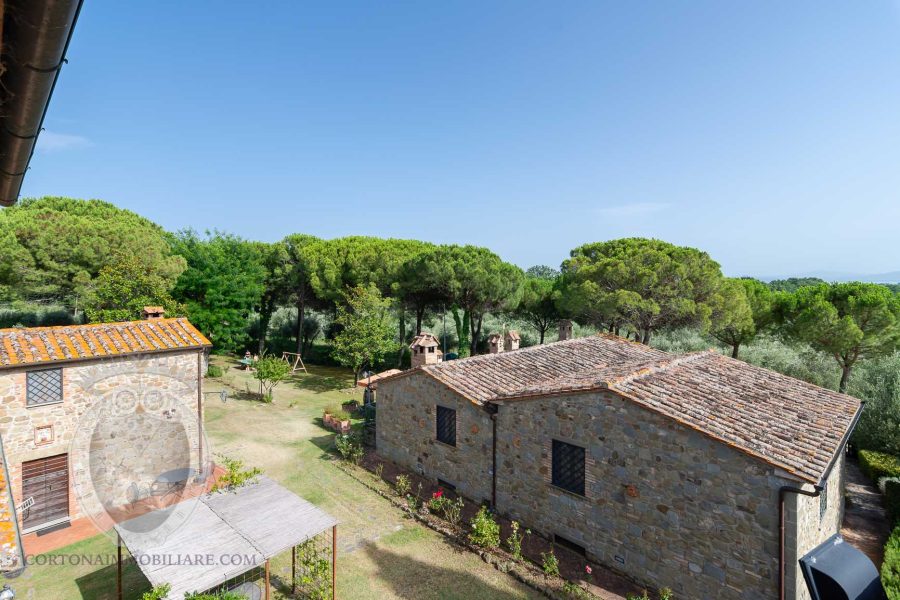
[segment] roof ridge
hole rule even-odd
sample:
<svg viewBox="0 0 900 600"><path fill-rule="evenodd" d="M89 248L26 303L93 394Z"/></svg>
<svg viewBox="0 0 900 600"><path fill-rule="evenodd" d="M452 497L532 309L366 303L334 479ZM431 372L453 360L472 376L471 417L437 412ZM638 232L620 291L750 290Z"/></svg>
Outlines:
<svg viewBox="0 0 900 600"><path fill-rule="evenodd" d="M694 352L658 359L654 361L647 361L635 364L636 370L626 375L608 380L604 382L609 389L615 389L616 385L628 383L644 377L662 372L668 371L684 364L693 362L701 358L715 354L716 356L720 354L712 348L707 350ZM645 368L639 367L644 364L649 365Z"/></svg>
<svg viewBox="0 0 900 600"><path fill-rule="evenodd" d="M61 325L14 327L0 328L0 334L11 332L60 330L76 328L95 328L107 326L117 326L133 324L138 324L158 322L170 322L186 320L188 317L166 317L155 319L140 319L110 322L90 323L76 323Z"/></svg>

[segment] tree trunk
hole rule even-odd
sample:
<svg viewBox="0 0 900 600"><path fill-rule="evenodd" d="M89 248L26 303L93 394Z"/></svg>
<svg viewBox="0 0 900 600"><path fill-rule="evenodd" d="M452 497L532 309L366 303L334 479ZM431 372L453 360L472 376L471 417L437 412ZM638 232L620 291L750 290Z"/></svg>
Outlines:
<svg viewBox="0 0 900 600"><path fill-rule="evenodd" d="M732 346L732 350L731 357L735 359L739 358L738 357L740 344L735 342Z"/></svg>
<svg viewBox="0 0 900 600"><path fill-rule="evenodd" d="M296 352L301 355L303 354L303 322L305 318L305 303L301 296L297 302L297 309L298 313L296 331L296 343L297 347Z"/></svg>
<svg viewBox="0 0 900 600"><path fill-rule="evenodd" d="M480 314L477 319L470 317L470 328L471 332L470 347L470 355L474 357L477 353L477 346L482 324L483 314Z"/></svg>
<svg viewBox="0 0 900 600"><path fill-rule="evenodd" d="M546 331L549 328L545 327L544 327L539 330L540 345L543 345Z"/></svg>
<svg viewBox="0 0 900 600"><path fill-rule="evenodd" d="M416 335L420 335L422 332L422 324L424 317L425 310L426 310L424 306L420 307L417 307L416 312Z"/></svg>
<svg viewBox="0 0 900 600"><path fill-rule="evenodd" d="M405 309L401 306L399 316L399 325L400 347L397 364L397 368L401 368L406 348L405 340L406 330L406 321L405 319L406 313Z"/></svg>
<svg viewBox="0 0 900 600"><path fill-rule="evenodd" d="M613 333L615 327L614 322L610 322L609 326L608 327L608 331L609 333Z"/></svg>
<svg viewBox="0 0 900 600"><path fill-rule="evenodd" d="M839 393L846 393L847 386L851 372L851 367L847 366L842 366L842 373L839 386Z"/></svg>
<svg viewBox="0 0 900 600"><path fill-rule="evenodd" d="M650 329L645 329L643 333L643 337L640 342L646 345L649 345L650 340L651 336L651 332Z"/></svg>

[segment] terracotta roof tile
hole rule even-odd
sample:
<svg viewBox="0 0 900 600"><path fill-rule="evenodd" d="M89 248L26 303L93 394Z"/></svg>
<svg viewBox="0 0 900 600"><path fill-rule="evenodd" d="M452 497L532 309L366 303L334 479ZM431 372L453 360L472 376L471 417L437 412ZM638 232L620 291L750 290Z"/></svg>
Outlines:
<svg viewBox="0 0 900 600"><path fill-rule="evenodd" d="M0 329L0 368L50 363L65 360L88 359L161 350L172 350L209 347L211 343L186 318L172 318L113 323L49 327Z"/></svg>
<svg viewBox="0 0 900 600"><path fill-rule="evenodd" d="M809 482L819 483L854 422L862 403L858 399L709 351L679 356L673 355L608 334L593 336L522 349L516 352L480 356L425 366L386 379L393 379L422 371L475 403L518 401L555 395L608 390Z"/></svg>

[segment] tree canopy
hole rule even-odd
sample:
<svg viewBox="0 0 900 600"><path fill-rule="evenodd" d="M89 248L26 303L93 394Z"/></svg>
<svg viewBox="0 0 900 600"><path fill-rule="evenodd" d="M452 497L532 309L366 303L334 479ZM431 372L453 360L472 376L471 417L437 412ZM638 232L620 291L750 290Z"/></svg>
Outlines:
<svg viewBox="0 0 900 600"><path fill-rule="evenodd" d="M0 293L7 299L31 299L51 297L72 306L104 268L122 256L132 257L146 272L172 284L185 268L185 259L174 254L161 227L134 213L99 200L80 200L58 197L24 199L17 205L0 211L0 253L4 258L0 271Z"/></svg>
<svg viewBox="0 0 900 600"><path fill-rule="evenodd" d="M861 359L881 356L894 352L900 342L900 299L883 285L866 283L837 283L803 287L792 293L781 292L778 297L778 313L785 331L834 358L841 368L840 391L845 392L854 365Z"/></svg>
<svg viewBox="0 0 900 600"><path fill-rule="evenodd" d="M352 368L357 379L361 370L366 367L372 367L386 355L396 349L392 324L389 317L390 301L383 298L377 288L373 285L367 286L356 286L345 293L345 301L339 308L335 321L341 329L334 339L334 358L343 365Z"/></svg>
<svg viewBox="0 0 900 600"><path fill-rule="evenodd" d="M119 257L112 263L103 267L85 294L84 309L89 321L96 322L109 322L142 319L142 309L146 306L163 306L168 317L181 316L185 315L185 307L173 299L171 292L174 284L162 277L133 256L125 255Z"/></svg>
<svg viewBox="0 0 900 600"><path fill-rule="evenodd" d="M710 334L715 338L732 349L732 358L738 358L740 346L749 342L762 330L772 322L772 306L774 295L764 283L753 279L725 279L720 287L713 305Z"/></svg>
<svg viewBox="0 0 900 600"><path fill-rule="evenodd" d="M586 244L573 250L570 258L563 263L562 289L559 302L562 309L595 325L615 330L625 323L638 332L641 341L648 343L653 332L661 328L689 325L707 326L722 278L719 265L705 253L693 248L677 246L655 239L627 238L612 241Z"/></svg>
<svg viewBox="0 0 900 600"><path fill-rule="evenodd" d="M544 343L546 332L557 324L561 316L556 301L556 279L538 276L526 276L523 287L522 298L514 314L528 322L538 332L540 345ZM526 273L532 273L531 269Z"/></svg>
<svg viewBox="0 0 900 600"><path fill-rule="evenodd" d="M266 271L258 246L235 236L217 232L201 237L192 230L185 230L171 237L172 249L187 260L187 268L178 279L173 294L175 298L186 305L189 318L213 343L219 350L237 352L244 350L248 341L247 324L250 313L259 306L265 288Z"/></svg>

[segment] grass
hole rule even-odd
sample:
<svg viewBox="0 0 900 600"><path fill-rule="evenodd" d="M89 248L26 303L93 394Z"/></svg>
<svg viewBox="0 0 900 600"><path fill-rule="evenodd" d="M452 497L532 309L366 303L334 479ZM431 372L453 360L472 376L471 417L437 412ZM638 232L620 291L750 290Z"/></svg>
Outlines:
<svg viewBox="0 0 900 600"><path fill-rule="evenodd" d="M205 391L228 389L230 398L224 405L213 393L207 396L205 418L208 438L213 452L241 460L249 467L260 467L265 474L338 518L338 597L350 599L452 599L491 598L501 600L540 597L537 593L481 561L477 556L457 549L438 534L410 520L384 500L333 465L333 434L321 427L323 408L354 398L361 401L362 389L346 392L353 384L353 376L341 369L310 366L310 374L298 374L276 388L272 405L256 401L246 390L255 391L255 382L246 371L237 369L234 362L215 356L213 361L223 367L223 377L205 380ZM51 598L113 599L115 594L115 566L32 565L23 576L11 583L20 597ZM98 536L63 549L54 554L105 553L114 557L115 547L106 536ZM128 600L138 600L148 584L133 566L124 573ZM290 578L290 555L285 553L272 563L275 576ZM290 598L284 591L275 587L273 599Z"/></svg>

